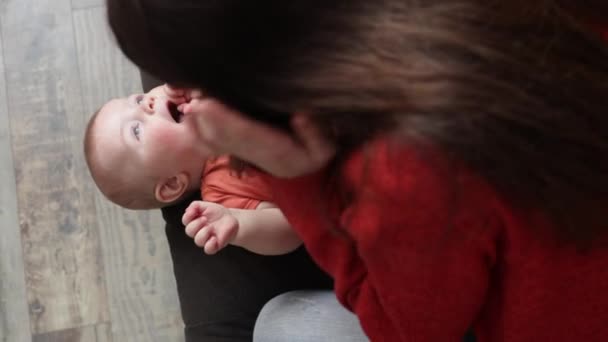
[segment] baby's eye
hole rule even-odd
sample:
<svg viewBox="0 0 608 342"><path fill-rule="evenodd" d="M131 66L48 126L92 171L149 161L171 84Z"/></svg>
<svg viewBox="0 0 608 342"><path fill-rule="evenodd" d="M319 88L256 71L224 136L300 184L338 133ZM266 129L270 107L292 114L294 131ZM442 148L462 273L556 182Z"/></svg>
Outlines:
<svg viewBox="0 0 608 342"><path fill-rule="evenodd" d="M138 105L141 104L142 100L143 102L144 96L145 95L138 95L135 99L135 100Z"/></svg>
<svg viewBox="0 0 608 342"><path fill-rule="evenodd" d="M140 139L140 133L141 127L140 129L140 124L141 123L137 122L133 124L131 128L132 133L137 140L139 141Z"/></svg>

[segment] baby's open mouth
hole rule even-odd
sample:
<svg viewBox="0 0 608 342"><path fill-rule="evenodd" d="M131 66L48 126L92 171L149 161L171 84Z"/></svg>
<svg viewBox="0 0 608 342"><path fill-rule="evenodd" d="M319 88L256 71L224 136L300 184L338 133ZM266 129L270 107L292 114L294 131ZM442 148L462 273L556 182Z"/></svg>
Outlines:
<svg viewBox="0 0 608 342"><path fill-rule="evenodd" d="M172 118L173 118L176 123L180 123L182 120L184 115L185 114L178 110L178 106L174 103L172 102L168 102L167 105Z"/></svg>

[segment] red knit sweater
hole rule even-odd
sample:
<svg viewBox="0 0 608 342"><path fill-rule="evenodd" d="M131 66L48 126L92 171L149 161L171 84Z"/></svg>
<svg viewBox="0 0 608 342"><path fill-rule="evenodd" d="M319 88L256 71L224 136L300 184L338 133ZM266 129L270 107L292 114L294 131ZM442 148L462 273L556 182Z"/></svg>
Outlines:
<svg viewBox="0 0 608 342"><path fill-rule="evenodd" d="M335 290L340 302L357 314L366 333L374 341L460 341L468 328L473 327L479 341L608 341L608 251L601 249L579 253L575 247L559 245L552 239L548 223L539 215L521 212L506 204L494 190L462 168L449 167L438 157L422 156L407 148L391 146L384 142L378 142L367 150L353 154L345 163L340 184L327 185L327 178L320 174L289 180L274 180L275 200L303 239L307 248L317 263L335 278Z"/></svg>

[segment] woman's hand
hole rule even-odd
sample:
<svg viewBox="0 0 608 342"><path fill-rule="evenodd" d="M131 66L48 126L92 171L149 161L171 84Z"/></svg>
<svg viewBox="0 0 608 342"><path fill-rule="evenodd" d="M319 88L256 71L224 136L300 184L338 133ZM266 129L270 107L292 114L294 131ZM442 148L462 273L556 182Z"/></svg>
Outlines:
<svg viewBox="0 0 608 342"><path fill-rule="evenodd" d="M205 93L200 89L180 88L172 86L166 83L162 86L162 89L170 101L178 105L189 102L193 99L202 99Z"/></svg>
<svg viewBox="0 0 608 342"><path fill-rule="evenodd" d="M183 104L180 108L186 115L195 115L201 136L203 140L215 154L229 154L235 156L251 163L275 176L289 178L311 173L324 167L335 155L335 147L323 137L318 128L313 125L308 116L301 114L293 115L292 124L293 133L288 133L248 118L217 101L209 98L197 98Z"/></svg>

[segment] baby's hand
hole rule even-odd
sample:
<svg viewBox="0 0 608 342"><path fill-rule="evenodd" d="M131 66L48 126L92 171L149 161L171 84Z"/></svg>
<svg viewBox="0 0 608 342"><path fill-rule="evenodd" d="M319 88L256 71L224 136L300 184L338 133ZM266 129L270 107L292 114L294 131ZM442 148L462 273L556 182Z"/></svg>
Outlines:
<svg viewBox="0 0 608 342"><path fill-rule="evenodd" d="M193 99L203 99L204 95L203 91L200 89L184 88L175 87L168 84L164 84L163 89L166 95L170 101L178 105L190 102Z"/></svg>
<svg viewBox="0 0 608 342"><path fill-rule="evenodd" d="M238 232L239 224L237 220L228 209L221 205L215 203L203 201L193 201L186 210L183 216L182 221L185 226L185 231L188 236L194 239L196 245L204 248L205 253L210 254L215 254L231 242Z"/></svg>

